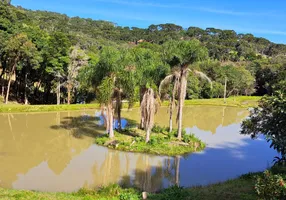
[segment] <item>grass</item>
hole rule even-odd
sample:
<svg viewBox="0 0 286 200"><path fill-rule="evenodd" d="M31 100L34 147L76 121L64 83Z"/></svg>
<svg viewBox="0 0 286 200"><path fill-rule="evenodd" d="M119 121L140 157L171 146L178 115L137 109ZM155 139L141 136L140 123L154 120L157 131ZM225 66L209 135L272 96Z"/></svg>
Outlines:
<svg viewBox="0 0 286 200"><path fill-rule="evenodd" d="M41 112L60 111L70 111L88 109L94 109L99 108L99 104L81 104L63 105L25 105L13 104L10 104L6 105L0 105L0 113L9 113L14 112L12 113L19 112Z"/></svg>
<svg viewBox="0 0 286 200"><path fill-rule="evenodd" d="M38 112L61 111L68 111L88 109L93 109L98 108L100 107L98 103L86 104L59 105L28 105L16 104L12 102L7 105L3 104L0 103L0 113L23 112ZM208 99L185 100L185 105L206 105L221 106L244 107L254 107L258 105L258 100L262 97L242 96L239 96L235 97L228 97L226 103L224 103L224 100L220 98ZM167 106L168 105L168 101L164 101L161 105L163 106ZM138 102L134 104L134 107L139 107L139 102ZM3 102L3 97L0 96L0 102ZM129 106L125 103L123 107L127 108Z"/></svg>
<svg viewBox="0 0 286 200"><path fill-rule="evenodd" d="M227 200L231 199L248 200L254 200L259 199L254 189L255 180L256 180L255 176L261 173L257 173L255 174L250 174L244 175L238 178L221 183L206 186L192 187L190 188L172 187L164 190L156 194L151 194L149 199L154 200L161 200L165 199L174 200L180 199L201 200Z"/></svg>
<svg viewBox="0 0 286 200"><path fill-rule="evenodd" d="M253 187L255 182L255 174L248 174L240 177L236 179L230 180L222 183L199 187L185 188L174 186L170 188L161 191L157 193L148 194L148 199L153 200L166 200L164 199L173 200L223 200L235 199L246 200L254 200L258 199ZM125 189L116 184L96 190L92 190L82 189L77 192L73 193L48 193L32 191L28 191L7 189L0 189L0 199L10 200L27 199L35 200L42 199L48 199L52 200L56 199L63 200L70 199L89 200L94 199L103 200L107 200L111 199L116 200L137 200L142 199L141 192L138 190L130 188L131 189Z"/></svg>
<svg viewBox="0 0 286 200"><path fill-rule="evenodd" d="M148 193L148 200L219 200L251 200L264 199L257 195L254 187L258 176L260 177L264 174L261 172L256 173L251 173L243 175L235 179L229 180L224 182L205 186L201 186L186 188L175 186L165 189L156 193ZM102 200L138 200L142 199L142 191L132 188L124 188L115 183L95 190L85 189L81 189L77 192L71 193L65 193L61 192L53 193L21 190L5 189L0 188L0 199L9 200L19 200L23 199L36 200L40 199L59 200L75 199L84 200L91 200L95 199ZM271 173L286 175L286 168L282 166L275 166L270 169ZM277 199L276 197L271 199Z"/></svg>
<svg viewBox="0 0 286 200"><path fill-rule="evenodd" d="M42 200L46 199L53 200L95 200L93 199L100 200L137 200L141 199L140 196L140 192L132 188L128 189L122 189L118 184L114 184L109 186L101 188L102 189L94 190L80 189L78 192L70 193L57 192L57 193L40 192L20 190L4 189L0 189L0 199L7 200L37 200L42 199Z"/></svg>
<svg viewBox="0 0 286 200"><path fill-rule="evenodd" d="M119 133L115 131L115 138L111 139L106 135L95 138L95 143L106 147L118 150L130 152L138 152L152 154L173 156L186 154L203 150L205 147L205 143L204 143L193 135L192 134L188 135L185 133L183 133L182 141L180 143L177 139L176 134L177 130L173 130L170 134L166 128L162 128L155 126L152 131L150 140L147 144L145 141L145 132L139 129L135 128L128 128L123 130Z"/></svg>

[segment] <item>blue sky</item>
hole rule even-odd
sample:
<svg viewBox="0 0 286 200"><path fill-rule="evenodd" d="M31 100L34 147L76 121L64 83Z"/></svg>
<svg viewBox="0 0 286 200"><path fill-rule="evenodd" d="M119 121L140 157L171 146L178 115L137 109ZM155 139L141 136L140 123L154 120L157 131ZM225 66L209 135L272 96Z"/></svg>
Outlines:
<svg viewBox="0 0 286 200"><path fill-rule="evenodd" d="M202 28L212 27L217 28L234 30L239 33L251 33L259 37L264 37L274 42L286 44L286 0L144 0L79 0L12 0L13 5L35 10L45 10L63 13L69 16L78 16L86 18L98 19L111 21L121 26L133 26L145 28L151 24L170 23L174 23L182 26L186 28L190 26L196 26Z"/></svg>

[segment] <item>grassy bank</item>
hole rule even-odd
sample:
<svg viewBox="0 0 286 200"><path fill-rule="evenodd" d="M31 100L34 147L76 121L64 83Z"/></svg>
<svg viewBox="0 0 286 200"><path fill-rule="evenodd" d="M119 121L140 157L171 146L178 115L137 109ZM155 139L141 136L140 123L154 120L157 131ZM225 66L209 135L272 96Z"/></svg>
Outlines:
<svg viewBox="0 0 286 200"><path fill-rule="evenodd" d="M111 139L106 135L99 137L95 138L95 143L106 147L118 150L130 152L138 152L151 154L162 155L174 156L178 155L182 155L203 150L205 147L205 143L204 143L193 135L188 135L184 133L181 142L178 141L176 136L177 130L173 130L170 134L166 128L162 128L155 126L152 131L150 140L147 144L145 141L146 132L136 128L131 128L123 130L119 133L115 131L115 138Z"/></svg>
<svg viewBox="0 0 286 200"><path fill-rule="evenodd" d="M153 200L180 200L188 199L197 200L227 200L231 199L250 200L254 200L258 199L253 187L255 182L255 175L253 174L242 176L236 179L217 184L207 186L190 188L172 187L159 192L158 193L148 194L148 199ZM141 192L135 189L124 189L117 185L112 185L105 187L98 190L88 190L82 189L75 193L47 193L30 191L26 191L7 189L0 189L0 199L14 200L15 199L29 199L33 200L44 199L57 199L61 200L72 199L92 200L90 199L107 200L111 199L118 200L138 200L142 199Z"/></svg>
<svg viewBox="0 0 286 200"><path fill-rule="evenodd" d="M11 103L7 105L3 104L0 104L0 113L14 112L38 112L61 111L70 111L88 109L94 109L99 108L99 103L85 104L62 105L24 105L12 103ZM185 105L205 105L222 106L243 107L247 108L248 107L252 107L257 106L258 102L258 100L262 97L237 96L239 97L231 97L227 99L226 103L225 104L223 99L214 98L216 99L205 99L189 100L185 100ZM165 101L160 105L164 106L167 106L169 102ZM139 102L135 103L134 107L139 107ZM123 104L124 107L127 108L127 104Z"/></svg>

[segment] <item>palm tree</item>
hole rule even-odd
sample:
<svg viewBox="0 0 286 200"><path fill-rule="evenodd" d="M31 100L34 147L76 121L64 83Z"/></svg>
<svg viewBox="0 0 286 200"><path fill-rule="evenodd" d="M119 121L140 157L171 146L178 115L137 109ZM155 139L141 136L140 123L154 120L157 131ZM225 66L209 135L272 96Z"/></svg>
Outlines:
<svg viewBox="0 0 286 200"><path fill-rule="evenodd" d="M141 103L141 122L146 132L146 143L148 143L150 139L151 130L152 130L154 123L154 117L156 110L155 96L154 92L152 88L148 88L145 92Z"/></svg>
<svg viewBox="0 0 286 200"><path fill-rule="evenodd" d="M203 73L199 71L195 70L192 70L188 68L184 69L183 70L183 73L180 73L182 69L178 68L175 68L170 75L166 76L160 83L159 92L161 96L165 90L163 89L170 88L170 84L172 86L172 90L170 95L169 96L169 102L170 100L169 109L169 129L170 133L172 130L172 126L173 120L172 120L174 105L175 107L175 100L178 99L178 110L177 114L178 130L178 139L181 139L181 130L182 124L179 122L182 122L182 117L183 103L185 99L186 94L187 78L190 72L200 77L205 79L211 84L212 84L210 79Z"/></svg>
<svg viewBox="0 0 286 200"><path fill-rule="evenodd" d="M177 97L179 89L180 75L178 71L179 70L173 70L172 74L169 75L164 78L161 82L159 88L159 92L160 96L164 96L164 92L170 94L167 94L169 98L169 132L172 132L173 116L173 112L175 105L175 101ZM169 87L172 86L171 88Z"/></svg>
<svg viewBox="0 0 286 200"><path fill-rule="evenodd" d="M173 95L177 96L178 102L177 109L178 139L181 140L182 136L182 124L183 106L186 94L187 83L187 79L189 72L193 72L195 74L207 79L209 82L210 80L206 75L201 72L194 70L190 70L189 66L193 63L201 60L206 58L208 53L206 48L202 46L198 40L193 40L189 41L169 41L164 44L164 48L163 57L166 63L168 63L172 67L176 67L176 73L173 72L172 76L168 76L163 80L162 84L165 84L173 80L173 82L175 93L173 90ZM176 100L172 96L171 103L171 109L172 107L172 103Z"/></svg>
<svg viewBox="0 0 286 200"><path fill-rule="evenodd" d="M177 136L180 141L182 137L182 124L183 110L184 102L186 95L187 82L187 78L189 74L189 72L193 72L195 75L200 76L200 77L206 79L211 85L211 81L204 73L194 70L193 71L186 67L185 67L181 69L180 83L179 88L178 104L177 113L178 132Z"/></svg>

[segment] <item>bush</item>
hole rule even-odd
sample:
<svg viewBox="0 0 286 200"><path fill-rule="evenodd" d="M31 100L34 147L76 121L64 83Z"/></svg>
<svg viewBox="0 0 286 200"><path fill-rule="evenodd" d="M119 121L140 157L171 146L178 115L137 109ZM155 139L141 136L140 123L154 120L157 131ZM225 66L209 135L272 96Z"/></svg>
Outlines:
<svg viewBox="0 0 286 200"><path fill-rule="evenodd" d="M266 199L277 199L277 200L286 198L286 186L284 180L282 176L277 174L278 175L273 175L272 173L267 170L263 173L263 175L258 177L255 185L255 189L257 193L261 198Z"/></svg>
<svg viewBox="0 0 286 200"><path fill-rule="evenodd" d="M155 133L162 133L168 131L168 128L157 126L159 125L154 125L153 129L152 127L152 132Z"/></svg>
<svg viewBox="0 0 286 200"><path fill-rule="evenodd" d="M152 199L161 200L166 200L164 199L173 200L187 199L189 196L188 190L184 189L183 187L177 186L176 185L169 188L165 189L160 193L155 195L151 194L149 198L152 200Z"/></svg>

